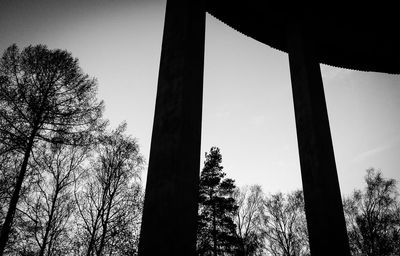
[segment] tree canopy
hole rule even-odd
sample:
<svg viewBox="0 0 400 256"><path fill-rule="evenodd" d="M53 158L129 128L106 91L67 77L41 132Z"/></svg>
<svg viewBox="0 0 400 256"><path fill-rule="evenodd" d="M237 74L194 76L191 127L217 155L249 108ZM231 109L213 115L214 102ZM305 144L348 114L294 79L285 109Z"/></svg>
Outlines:
<svg viewBox="0 0 400 256"><path fill-rule="evenodd" d="M86 144L90 141L93 133L101 130L106 123L102 120L103 102L96 100L97 87L96 80L92 79L82 71L78 64L78 60L72 57L71 53L63 50L50 50L44 45L29 46L20 51L15 44L5 50L0 61L0 142L0 154L2 158L8 154L17 154L16 158L20 161L20 166L16 168L15 181L9 202L9 206L1 229L0 242L0 255L2 255L8 240L17 205L27 170L28 165L31 160L31 154L40 141L75 145Z"/></svg>

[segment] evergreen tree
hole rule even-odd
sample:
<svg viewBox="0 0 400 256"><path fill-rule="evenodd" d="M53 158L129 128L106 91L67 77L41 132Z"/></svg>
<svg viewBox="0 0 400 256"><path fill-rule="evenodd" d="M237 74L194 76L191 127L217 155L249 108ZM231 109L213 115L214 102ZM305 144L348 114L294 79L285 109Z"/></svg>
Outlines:
<svg viewBox="0 0 400 256"><path fill-rule="evenodd" d="M234 199L233 195L235 188L234 180L228 178L224 178L226 174L222 171L223 167L221 166L222 158L219 148L213 146L207 154L206 152L206 158L200 179L199 198L199 211L198 228L197 249L199 255L233 255L236 247L234 216L238 208Z"/></svg>

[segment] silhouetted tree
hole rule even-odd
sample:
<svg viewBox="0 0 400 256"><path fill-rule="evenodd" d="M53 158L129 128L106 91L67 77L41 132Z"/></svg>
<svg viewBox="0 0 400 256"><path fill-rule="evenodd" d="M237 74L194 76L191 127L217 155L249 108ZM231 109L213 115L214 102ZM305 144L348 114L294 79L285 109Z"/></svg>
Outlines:
<svg viewBox="0 0 400 256"><path fill-rule="evenodd" d="M220 151L217 147L212 147L209 153L206 153L206 158L200 179L199 198L199 214L197 240L197 249L199 255L220 255L233 254L236 244L234 216L237 210L237 206L233 197L235 186L233 179L224 178L226 174L222 171L223 167L221 166L222 158Z"/></svg>
<svg viewBox="0 0 400 256"><path fill-rule="evenodd" d="M83 73L78 64L78 60L73 58L70 53L60 50L50 50L42 45L26 47L21 53L16 45L11 45L4 53L0 61L0 140L2 144L0 154L11 151L18 152L21 156L21 165L18 172L6 216L1 229L0 246L0 255L2 255L9 236L22 186L26 173L32 150L39 140L61 143L82 143L92 131L96 130L104 124L99 121L102 114L103 103L96 100L96 82Z"/></svg>
<svg viewBox="0 0 400 256"><path fill-rule="evenodd" d="M25 241L17 250L23 247L27 247L26 244L34 244L31 250L35 251L37 256L67 255L70 250L70 234L71 224L70 219L73 213L75 206L73 194L73 190L75 182L83 172L83 163L87 161L88 147L69 146L61 144L54 144L42 143L33 154L34 163L32 167L34 173L33 184L33 188L27 196L21 200L17 208L19 215L19 220L16 226L21 234L19 239Z"/></svg>
<svg viewBox="0 0 400 256"><path fill-rule="evenodd" d="M137 255L140 231L141 219L142 214L144 197L142 187L138 184L133 185L127 190L125 195L126 199L125 205L122 209L124 210L124 214L119 214L110 229L111 231L110 239L107 242L107 250L110 256L112 252L115 252L115 255L130 256Z"/></svg>
<svg viewBox="0 0 400 256"><path fill-rule="evenodd" d="M264 202L264 195L260 185L254 185L249 188L248 186L235 190L234 197L238 207L234 220L236 225L236 233L238 246L236 254L245 256L254 255L263 255L264 235L262 222L263 220Z"/></svg>
<svg viewBox="0 0 400 256"><path fill-rule="evenodd" d="M15 175L20 167L21 162L18 153L11 151L9 151L0 155L0 219L0 223L4 222L15 183ZM6 253L12 249L13 245L21 241L17 227L12 227L10 231L9 240L8 244L5 250ZM24 185L21 190L20 195L21 198L24 198L28 195L31 188L31 179L25 179ZM18 215L18 212L15 214Z"/></svg>
<svg viewBox="0 0 400 256"><path fill-rule="evenodd" d="M125 123L110 133L106 133L101 136L99 144L96 148L94 161L83 184L76 192L76 202L78 210L79 226L77 230L77 243L76 255L85 255L89 256L96 255L112 255L117 252L120 255L133 255L136 251L137 240L135 241L137 235L142 206L142 202L143 198L138 180L143 161L142 157L139 153L139 147L134 139L124 134L126 127Z"/></svg>
<svg viewBox="0 0 400 256"><path fill-rule="evenodd" d="M20 162L18 161L18 157L16 153L11 151L6 153L0 154L0 223L3 223L6 214L9 201L11 197L13 188L15 184L13 181L15 177L15 172L18 168L20 166Z"/></svg>
<svg viewBox="0 0 400 256"><path fill-rule="evenodd" d="M309 249L306 229L305 224L304 203L302 191L296 191L285 196L281 193L278 193L266 198L264 205L264 229L266 240L266 249L269 254L275 256L296 256L309 255Z"/></svg>
<svg viewBox="0 0 400 256"><path fill-rule="evenodd" d="M364 191L359 190L355 190L352 196L346 199L344 205L346 219L350 245L353 255L372 256L391 256L400 255L400 207L398 199L398 192L396 186L396 181L393 179L385 179L382 175L381 171L373 169L368 169L365 178L366 186Z"/></svg>

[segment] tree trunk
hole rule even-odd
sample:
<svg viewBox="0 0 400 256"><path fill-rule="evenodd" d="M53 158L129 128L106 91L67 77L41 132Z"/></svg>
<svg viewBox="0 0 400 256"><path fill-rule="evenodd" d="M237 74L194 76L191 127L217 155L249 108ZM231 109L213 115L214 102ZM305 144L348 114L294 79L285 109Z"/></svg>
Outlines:
<svg viewBox="0 0 400 256"><path fill-rule="evenodd" d="M94 248L95 238L97 229L97 225L101 216L104 214L105 208L104 210L105 204L105 192L103 192L102 198L102 202L101 207L102 208L98 209L95 222L93 226L93 230L89 245L88 247L87 256L90 256L93 250L97 254L96 248ZM109 186L109 184L107 184L105 189L106 191Z"/></svg>
<svg viewBox="0 0 400 256"><path fill-rule="evenodd" d="M55 238L56 240L54 233L51 235L51 237L49 241L47 253L47 256L51 256L52 254L51 255L51 250L54 240Z"/></svg>
<svg viewBox="0 0 400 256"><path fill-rule="evenodd" d="M93 249L96 253L96 249L94 246L96 237L97 227L100 217L103 213L102 213L104 210L104 200L103 198L103 203L101 208L97 211L96 219L93 225L93 230L88 247L87 256L91 256Z"/></svg>
<svg viewBox="0 0 400 256"><path fill-rule="evenodd" d="M45 233L40 250L39 255L40 256L44 256L45 249L46 247L47 241L51 226L55 209L55 204L58 196L59 190L58 186L56 186L56 192L52 201L52 204L48 221L46 227ZM50 248L49 249L50 251Z"/></svg>
<svg viewBox="0 0 400 256"><path fill-rule="evenodd" d="M19 199L20 193L25 176L30 155L34 143L34 139L38 129L36 124L29 138L28 144L25 150L24 154L24 158L17 179L14 191L12 196L10 202L7 214L1 230L0 241L0 256L2 256L4 252L6 245L8 241L9 235L13 221L14 216L17 204Z"/></svg>
<svg viewBox="0 0 400 256"><path fill-rule="evenodd" d="M91 235L86 256L90 256L92 253L94 246L96 233L97 231L97 225L99 216L99 212L96 217L96 218L95 222L93 226L93 230Z"/></svg>
<svg viewBox="0 0 400 256"><path fill-rule="evenodd" d="M90 256L93 249L94 242L95 238L96 228L94 228L92 233L91 238L89 243L87 252L86 256Z"/></svg>
<svg viewBox="0 0 400 256"><path fill-rule="evenodd" d="M213 255L216 256L217 254L217 238L216 221L216 216L215 216L216 214L215 205L213 205Z"/></svg>
<svg viewBox="0 0 400 256"><path fill-rule="evenodd" d="M104 247L106 232L107 232L109 217L111 205L111 201L107 210L106 219L104 224L103 225L103 231L100 244L99 249L97 252L97 256L100 256Z"/></svg>
<svg viewBox="0 0 400 256"><path fill-rule="evenodd" d="M106 218L104 222L102 223L103 229L103 230L100 242L99 248L96 252L96 256L100 256L104 246L106 233L107 231L107 225L111 208L112 202L114 196L115 190L110 197L109 202L109 204L107 208L107 212L105 218ZM106 206L106 195L107 191L109 191L111 185L110 183L112 182L108 181L105 189L103 193L102 200L102 205L101 209L102 209L100 216L104 216L105 209L104 209ZM102 217L101 217L102 219L104 218Z"/></svg>

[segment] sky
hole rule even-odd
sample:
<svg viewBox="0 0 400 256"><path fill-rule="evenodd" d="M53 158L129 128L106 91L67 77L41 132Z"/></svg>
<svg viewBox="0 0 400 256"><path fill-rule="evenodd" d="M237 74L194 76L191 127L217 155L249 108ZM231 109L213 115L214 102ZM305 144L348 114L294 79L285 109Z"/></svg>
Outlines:
<svg viewBox="0 0 400 256"><path fill-rule="evenodd" d="M105 116L114 128L125 119L128 125L128 133L137 138L143 155L148 159L150 146L165 9L165 0L35 0L2 0L0 4L0 52L4 51L11 43L16 43L21 49L29 45L44 44L51 48L66 49L80 60L80 65L87 74L97 78L99 87L98 98L104 100L106 105ZM260 184L266 193L287 192L301 188L301 180L290 79L288 57L286 53L275 50L234 30L207 13L206 28L202 137L202 162L205 152L215 145L221 149L224 169L228 177L235 179L238 186ZM342 194L348 195L356 188L364 187L365 170L372 167L382 170L384 177L400 180L400 80L400 76L379 73L354 71L321 65L322 73L339 179ZM141 177L145 183L147 173L145 169Z"/></svg>

